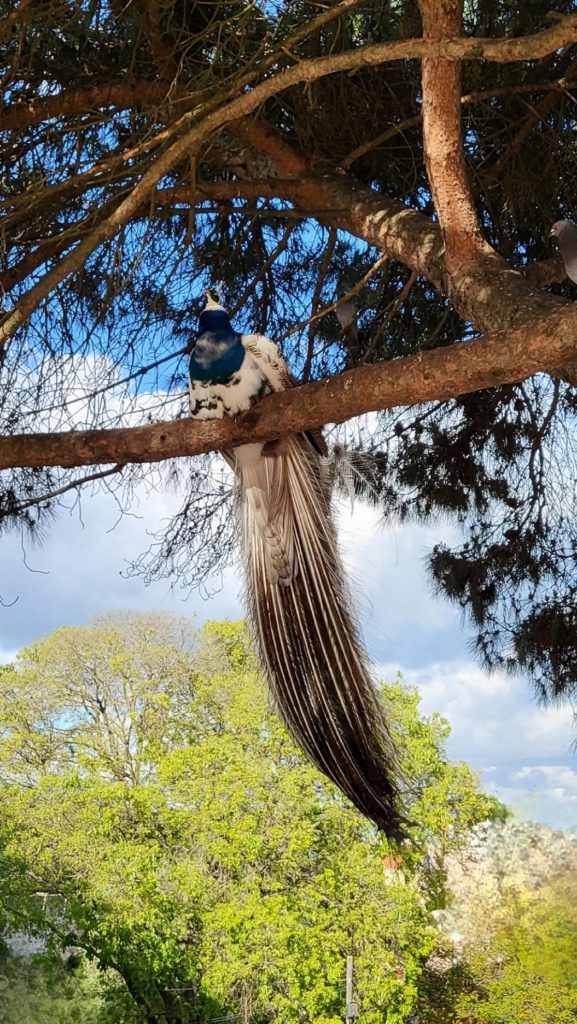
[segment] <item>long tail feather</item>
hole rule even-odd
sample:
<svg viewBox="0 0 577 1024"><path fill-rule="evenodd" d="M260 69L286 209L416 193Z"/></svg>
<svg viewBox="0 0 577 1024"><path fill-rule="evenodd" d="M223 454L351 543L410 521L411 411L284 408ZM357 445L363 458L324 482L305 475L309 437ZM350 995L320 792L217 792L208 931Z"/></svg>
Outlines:
<svg viewBox="0 0 577 1024"><path fill-rule="evenodd" d="M398 773L393 748L380 702L372 684L347 595L320 459L307 438L301 435L287 438L261 452L260 446L251 445L235 450L235 462L240 484L240 498L250 611L260 657L279 711L293 737L315 763L359 809L393 839L404 835L396 778Z"/></svg>

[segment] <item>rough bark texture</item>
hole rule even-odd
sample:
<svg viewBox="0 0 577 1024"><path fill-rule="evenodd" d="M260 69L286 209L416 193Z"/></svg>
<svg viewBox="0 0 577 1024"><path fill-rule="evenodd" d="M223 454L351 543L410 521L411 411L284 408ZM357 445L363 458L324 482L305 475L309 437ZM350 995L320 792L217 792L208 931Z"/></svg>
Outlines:
<svg viewBox="0 0 577 1024"><path fill-rule="evenodd" d="M15 466L69 466L152 462L180 456L193 455L255 441L264 441L346 419L376 410L446 399L496 385L518 381L541 371L554 370L577 358L577 309L572 304L532 323L530 330L521 326L447 348L434 350L392 362L362 367L267 398L234 422L227 420L204 422L181 420L128 429L25 435L0 439L0 469Z"/></svg>
<svg viewBox="0 0 577 1024"><path fill-rule="evenodd" d="M310 209L331 211L319 218L329 225L343 228L371 243L431 281L440 293L448 297L462 317L483 331L498 330L556 310L564 300L541 292L488 246L472 265L460 267L458 274L450 274L446 265L443 240L439 226L418 212L375 193L345 175L307 175L307 165L277 134L259 122L244 121L235 126L240 135L270 159L278 175L293 180L294 184L281 185L278 191L293 199L304 210Z"/></svg>
<svg viewBox="0 0 577 1024"><path fill-rule="evenodd" d="M423 135L427 173L445 244L445 265L450 274L458 273L462 268L476 262L478 257L491 252L481 233L466 172L462 142L461 109L461 64L442 58L422 59L422 99ZM419 0L425 38L439 40L462 32L462 0Z"/></svg>
<svg viewBox="0 0 577 1024"><path fill-rule="evenodd" d="M408 57L443 58L454 61L486 59L501 62L538 58L561 46L577 42L577 15L570 15L559 19L551 29L520 39L415 39L377 43L359 47L355 50L314 59L302 60L243 93L217 110L211 109L201 121L188 128L194 116L190 113L183 114L170 130L174 141L142 176L130 194L113 213L46 274L44 278L23 295L16 307L5 315L0 326L0 346L4 345L55 287L78 268L98 246L115 235L152 193L158 182L186 155L192 155L213 132L234 120L249 115L267 99L296 84L316 81L323 77L356 68L376 66L384 62Z"/></svg>

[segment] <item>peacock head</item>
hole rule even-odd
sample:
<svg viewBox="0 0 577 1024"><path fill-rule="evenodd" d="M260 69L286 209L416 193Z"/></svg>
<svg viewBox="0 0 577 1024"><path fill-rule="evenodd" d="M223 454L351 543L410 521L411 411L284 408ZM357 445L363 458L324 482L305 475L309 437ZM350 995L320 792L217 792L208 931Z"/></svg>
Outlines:
<svg viewBox="0 0 577 1024"><path fill-rule="evenodd" d="M220 298L215 289L206 288L208 289L204 289L205 303L203 311L225 311L224 308L220 302Z"/></svg>

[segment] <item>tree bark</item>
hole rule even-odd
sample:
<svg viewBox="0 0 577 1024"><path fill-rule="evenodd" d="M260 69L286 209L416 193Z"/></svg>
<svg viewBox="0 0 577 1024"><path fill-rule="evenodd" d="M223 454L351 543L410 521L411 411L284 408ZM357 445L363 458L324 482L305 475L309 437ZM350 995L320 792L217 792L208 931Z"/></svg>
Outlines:
<svg viewBox="0 0 577 1024"><path fill-rule="evenodd" d="M462 141L461 104L462 65L442 57L422 59L422 97L423 139L427 174L444 241L446 270L452 275L458 274L464 266L474 264L478 258L493 251L482 236L468 180ZM453 35L460 35L462 28L462 0L419 0L425 38L438 40Z"/></svg>
<svg viewBox="0 0 577 1024"><path fill-rule="evenodd" d="M572 304L524 324L474 340L384 363L361 367L266 398L235 421L228 419L204 422L185 419L133 428L0 437L0 468L57 465L65 467L77 466L153 462L181 456L189 456L257 441L266 441L292 433L318 428L329 422L340 422L363 413L435 400L444 400L485 388L515 382L541 371L555 371L577 358L577 307Z"/></svg>

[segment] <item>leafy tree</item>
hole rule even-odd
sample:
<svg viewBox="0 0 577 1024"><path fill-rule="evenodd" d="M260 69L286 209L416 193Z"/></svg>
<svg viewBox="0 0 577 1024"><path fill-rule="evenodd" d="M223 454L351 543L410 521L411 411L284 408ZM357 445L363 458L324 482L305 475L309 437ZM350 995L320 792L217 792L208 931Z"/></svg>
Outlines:
<svg viewBox="0 0 577 1024"><path fill-rule="evenodd" d="M430 569L435 585L469 614L476 649L484 663L530 672L544 697L571 692L577 680L575 462L575 314L570 286L547 238L552 221L577 209L572 94L577 33L573 0L530 0L452 0L440 6L431 0L340 0L320 10L314 3L183 2L179 0L36 0L16 6L3 0L0 45L5 92L0 124L3 177L3 291L0 467L5 467L0 512L3 522L41 533L65 492L110 487L127 506L138 482L153 486L161 477L145 463L208 451L226 443L345 419L368 410L381 410L360 432L366 453L376 455L380 508L400 518L448 516L463 528L463 543L431 552ZM333 387L295 391L276 420L272 402L232 429L216 425L201 434L178 420L186 414L184 353L194 329L199 289L219 279L240 328L257 328L279 339L296 374L304 381L334 374ZM233 539L229 487L204 454L191 467L181 461L182 511L134 570L197 584L229 557ZM357 305L357 330L342 328L331 307L351 294ZM103 428L121 426L130 433L105 435ZM84 476L74 467L96 465Z"/></svg>
<svg viewBox="0 0 577 1024"><path fill-rule="evenodd" d="M499 812L497 801L482 794L468 766L450 764L443 749L449 727L441 718L419 719L416 693L397 684L384 689L393 722L403 740L402 754L409 783L408 810L415 823L415 844L395 851L306 761L267 706L241 624L211 624L200 637L185 623L162 616L126 615L101 619L88 628L65 628L20 653L16 665L0 677L0 737L2 853L6 866L1 906L11 927L45 937L50 957L72 949L123 981L135 1009L146 1024L188 1024L238 1012L245 1020L334 1024L342 1018L344 957L355 955L357 992L368 1024L405 1022L415 1006L425 962L437 942L429 913L442 897L441 854L459 846L471 825Z"/></svg>
<svg viewBox="0 0 577 1024"><path fill-rule="evenodd" d="M136 1019L118 979L107 978L84 958L71 954L65 960L40 954L15 956L6 955L0 960L0 1019L3 1024L112 1024L132 1024Z"/></svg>
<svg viewBox="0 0 577 1024"><path fill-rule="evenodd" d="M501 920L491 941L480 942L467 951L472 984L470 993L461 995L457 1004L457 1020L472 1020L481 1024L524 1024L528 1020L540 1024L572 1024L577 1014L577 987L575 969L577 954L577 909L574 901L568 900L567 885L540 893L537 899L534 894L519 892L505 901L500 916Z"/></svg>

